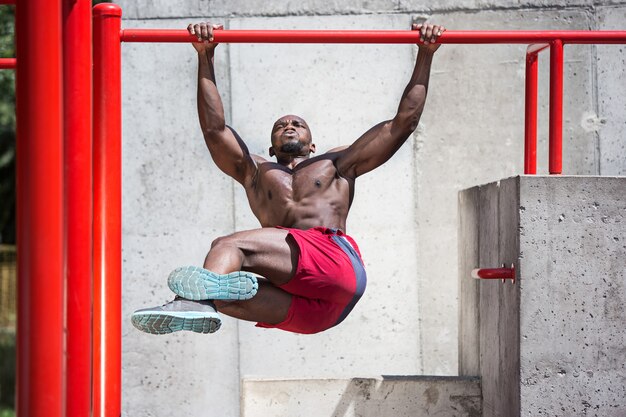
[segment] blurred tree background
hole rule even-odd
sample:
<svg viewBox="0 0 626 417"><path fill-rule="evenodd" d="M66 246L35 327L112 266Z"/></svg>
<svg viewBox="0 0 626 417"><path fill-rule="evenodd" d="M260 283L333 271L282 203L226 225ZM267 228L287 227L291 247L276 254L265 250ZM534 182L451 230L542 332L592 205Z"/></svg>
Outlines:
<svg viewBox="0 0 626 417"><path fill-rule="evenodd" d="M0 296L0 379L0 417L10 417L14 416L15 386L15 286L15 253L12 246L15 242L15 125L15 70L0 70L0 269L0 277L4 291L8 288L13 290ZM0 58L15 58L14 37L14 6L0 6Z"/></svg>
<svg viewBox="0 0 626 417"><path fill-rule="evenodd" d="M0 244L15 244L15 70L0 70L0 77ZM0 6L0 57L5 58L15 57L14 40L14 8L10 6Z"/></svg>

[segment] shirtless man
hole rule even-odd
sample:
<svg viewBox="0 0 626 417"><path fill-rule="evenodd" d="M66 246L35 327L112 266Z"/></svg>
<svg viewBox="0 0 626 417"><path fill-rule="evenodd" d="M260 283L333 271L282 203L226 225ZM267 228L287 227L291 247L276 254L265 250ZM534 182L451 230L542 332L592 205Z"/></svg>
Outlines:
<svg viewBox="0 0 626 417"><path fill-rule="evenodd" d="M188 25L189 33L199 38L193 45L198 54L198 110L200 123L208 149L216 165L244 187L252 210L263 227L218 238L212 244L203 266L178 268L169 275L168 284L177 297L165 305L136 311L131 318L136 328L152 334L163 334L181 330L210 333L219 329L221 322L217 311L236 318L256 322L259 327L277 328L297 333L317 333L339 324L350 312L363 293L366 282L365 272L356 241L345 234L347 217L353 197L356 178L380 166L392 157L416 129L424 107L433 55L439 46L435 41L446 29L436 25L413 25L413 30L420 31L419 51L413 73L403 93L395 117L373 127L351 145L333 149L322 155L310 157L316 150L309 127L301 117L289 114L280 118L273 125L269 154L276 162L251 154L242 140L233 129L226 125L222 103L215 81L213 32L223 26L201 23Z"/></svg>

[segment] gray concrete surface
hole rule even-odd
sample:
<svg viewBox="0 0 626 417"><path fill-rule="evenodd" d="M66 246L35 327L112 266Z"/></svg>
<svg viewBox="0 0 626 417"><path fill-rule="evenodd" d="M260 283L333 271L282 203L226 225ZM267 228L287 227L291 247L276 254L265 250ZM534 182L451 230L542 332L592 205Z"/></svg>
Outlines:
<svg viewBox="0 0 626 417"><path fill-rule="evenodd" d="M384 376L373 378L274 380L266 380L245 379L242 383L242 417L388 417L416 417L435 416L458 417L482 417L480 382L478 378L449 377L404 377Z"/></svg>
<svg viewBox="0 0 626 417"><path fill-rule="evenodd" d="M623 198L626 194L626 178L596 177L516 177L462 191L461 196L462 224L473 218L478 218L478 231L462 228L465 245L477 247L479 263L477 267L495 267L515 262L517 275L515 284L493 280L480 280L477 297L473 291L461 294L461 311L468 311L467 303L478 305L479 311L477 320L461 319L465 327L461 334L478 334L480 341L479 358L473 346L460 342L460 369L472 368L477 361L482 380L484 416L583 416L622 416L626 414L626 331L623 325L626 319L626 246L623 238L626 234L626 206ZM466 259L461 262L460 280L470 280L466 267L472 263ZM475 251L466 250L472 257Z"/></svg>
<svg viewBox="0 0 626 417"><path fill-rule="evenodd" d="M238 386L241 377L333 378L367 374L426 374L453 375L457 373L457 190L522 172L524 46L446 46L439 51L433 67L428 103L417 133L386 166L360 179L348 227L361 246L370 278L366 294L343 325L321 335L299 336L228 320L218 334L204 338L186 334L154 339L136 333L129 322L124 324L124 415L159 416L182 407L189 416L238 416ZM164 283L169 270L181 264L200 264L213 238L257 225L239 188L216 169L205 149L195 115L195 54L190 45L123 45L124 117L124 311L126 318L136 308L164 302L171 296ZM218 49L218 81L226 105L227 119L242 135L254 152L266 153L270 125L282 113L299 112L309 120L320 151L349 142L377 122L392 116L415 59L415 46L221 45ZM405 29L414 19L430 18L452 29L558 29L616 28L624 25L625 2L537 2L452 0L437 3L374 0L349 3L315 0L299 2L263 1L122 1L126 27L182 28L200 17L222 22L231 28L358 28ZM623 173L624 116L623 47L567 46L565 67L564 168L568 174ZM545 173L547 126L547 54L540 60L539 166ZM185 395L187 384L195 386L193 400Z"/></svg>

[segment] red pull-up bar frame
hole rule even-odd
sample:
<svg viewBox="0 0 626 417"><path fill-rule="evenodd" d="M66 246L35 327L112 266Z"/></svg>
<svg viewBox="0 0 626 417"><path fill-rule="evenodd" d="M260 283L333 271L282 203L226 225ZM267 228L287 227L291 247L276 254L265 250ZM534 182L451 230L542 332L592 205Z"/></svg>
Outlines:
<svg viewBox="0 0 626 417"><path fill-rule="evenodd" d="M119 387L109 385L118 381L121 364L121 319L120 315L121 283L121 178L120 174L121 124L121 42L197 42L197 38L185 30L151 29L121 29L121 8L115 4L103 3L94 7L94 155L102 161L94 160L94 216L96 228L94 234L94 285L96 292L94 303L95 331L106 332L94 336L94 417L111 417L119 415ZM578 31L446 31L439 39L439 43L476 44L530 44L527 55L525 142L525 174L536 174L537 53L550 47L550 104L549 157L551 174L561 174L563 47L564 43L591 44L597 43L626 44L626 31L606 31L600 32ZM384 31L218 30L214 32L215 42L232 43L419 43L419 31Z"/></svg>
<svg viewBox="0 0 626 417"><path fill-rule="evenodd" d="M439 37L438 42L445 44L530 44L527 52L526 63L525 149L524 158L524 174L536 174L537 110L537 54L546 48L550 48L550 106L549 139L549 174L562 174L562 99L563 77L563 44L626 44L626 32L621 31L448 31ZM369 31L347 30L215 30L214 35L215 42L232 43L315 43L388 44L419 43L420 32L408 30L400 31L383 30ZM120 42L197 42L197 38L184 30L158 29L122 29L119 34Z"/></svg>
<svg viewBox="0 0 626 417"><path fill-rule="evenodd" d="M63 217L75 219L75 213L90 213L91 205L73 206L76 200L89 200L90 181L73 182L81 178L89 178L90 164L84 160L91 156L88 128L92 109L89 103L89 76L72 70L90 68L89 49L80 47L89 44L87 14L76 9L76 3L89 4L88 0L29 0L28 7L17 7L18 57L0 60L0 69L17 69L18 75L18 218L19 309L18 318L18 411L22 416L49 417L82 415L90 403L84 381L89 378L89 372L69 373L83 367L90 355L84 333L89 331L88 296L74 295L82 302L68 303L68 322L79 325L81 329L68 327L68 355L83 350L79 363L68 360L67 397L63 391L63 276L68 275L68 287L75 288L89 273L91 258L81 255L79 262L63 264L64 256L75 258L70 248L81 246L89 251L91 241L88 220L80 219L80 230L64 226ZM93 416L119 417L121 406L121 42L195 42L196 38L181 30L121 29L121 9L116 4L104 3L94 7L93 140L93 269L94 273ZM527 44L525 173L536 174L537 53L550 47L550 174L561 174L563 44L626 44L626 31L589 32L585 31L447 31L438 39L441 44ZM419 43L419 33L414 31L296 31L218 30L214 41L234 43ZM41 26L43 20L51 35L44 44L29 32L29 28ZM80 163L63 173L63 169L79 151L71 149L81 149ZM75 197L63 203L63 189ZM91 287L87 280L79 293L88 293ZM34 113L38 116L38 124L28 120ZM0 0L0 4L16 4L15 0ZM65 145L65 156L61 155L62 141ZM46 66L36 65L44 59Z"/></svg>

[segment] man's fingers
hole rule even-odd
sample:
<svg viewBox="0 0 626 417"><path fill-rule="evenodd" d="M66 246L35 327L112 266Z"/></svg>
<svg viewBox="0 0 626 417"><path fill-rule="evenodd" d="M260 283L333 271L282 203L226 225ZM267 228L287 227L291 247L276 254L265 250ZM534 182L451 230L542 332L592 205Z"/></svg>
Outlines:
<svg viewBox="0 0 626 417"><path fill-rule="evenodd" d="M438 35L439 37L439 26L437 25L433 25L432 30L432 34L430 39L431 41L431 43L435 43L437 40Z"/></svg>
<svg viewBox="0 0 626 417"><path fill-rule="evenodd" d="M187 28L188 32L192 35L196 34L195 33L193 24L189 24Z"/></svg>
<svg viewBox="0 0 626 417"><path fill-rule="evenodd" d="M210 32L211 28L206 23L202 23L201 26L201 36L202 40L206 40L210 39Z"/></svg>
<svg viewBox="0 0 626 417"><path fill-rule="evenodd" d="M199 24L195 24L193 27L193 31L195 36L197 36L198 40L198 41L202 41L201 25Z"/></svg>
<svg viewBox="0 0 626 417"><path fill-rule="evenodd" d="M432 40L433 27L432 25L428 25L426 30L425 37L426 39L431 40Z"/></svg>

